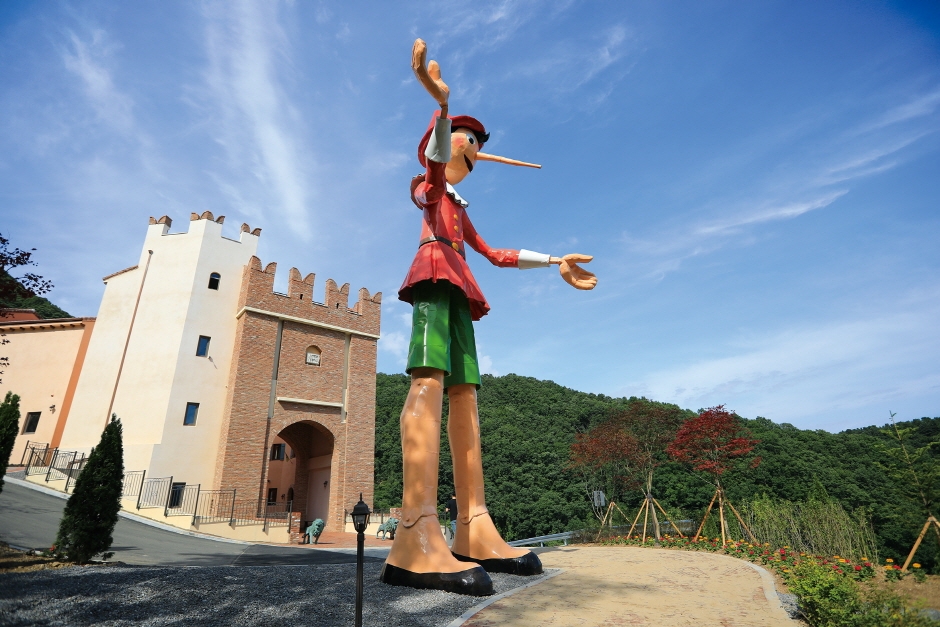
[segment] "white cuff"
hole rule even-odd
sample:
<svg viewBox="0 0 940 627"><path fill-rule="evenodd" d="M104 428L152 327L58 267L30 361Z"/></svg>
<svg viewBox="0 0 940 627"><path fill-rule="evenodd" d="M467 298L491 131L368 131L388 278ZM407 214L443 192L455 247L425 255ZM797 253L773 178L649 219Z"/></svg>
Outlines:
<svg viewBox="0 0 940 627"><path fill-rule="evenodd" d="M550 255L543 254L523 249L519 251L518 262L518 268L522 270L549 266Z"/></svg>
<svg viewBox="0 0 940 627"><path fill-rule="evenodd" d="M439 163L448 163L451 158L451 120L448 118L437 118L434 129L431 135L424 154L427 159Z"/></svg>

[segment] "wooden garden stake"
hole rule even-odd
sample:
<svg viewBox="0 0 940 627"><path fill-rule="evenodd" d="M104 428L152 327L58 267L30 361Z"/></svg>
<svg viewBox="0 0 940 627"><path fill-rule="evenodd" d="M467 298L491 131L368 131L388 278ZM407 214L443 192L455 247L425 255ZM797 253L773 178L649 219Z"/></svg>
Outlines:
<svg viewBox="0 0 940 627"><path fill-rule="evenodd" d="M715 501L718 496L718 491L717 489L708 507L701 523L692 541L697 541L705 524L713 506Z"/></svg>
<svg viewBox="0 0 940 627"><path fill-rule="evenodd" d="M633 535L633 531L643 510L642 505L638 510L635 518L628 533L628 538Z"/></svg>
<svg viewBox="0 0 940 627"><path fill-rule="evenodd" d="M643 512L644 510L644 523L642 541L645 543L647 532L648 512L648 508L649 502L644 500Z"/></svg>
<svg viewBox="0 0 940 627"><path fill-rule="evenodd" d="M753 543L757 542L756 538L744 522L742 518L733 505L729 499L728 504L732 511L735 515L745 532L746 532Z"/></svg>
<svg viewBox="0 0 940 627"><path fill-rule="evenodd" d="M612 511L614 504L613 500L609 504L601 523L596 539L595 537L595 542L599 541L599 539L603 531L603 529Z"/></svg>
<svg viewBox="0 0 940 627"><path fill-rule="evenodd" d="M936 525L937 529L934 530L936 531L940 530L940 522L932 514L928 519L918 537L901 570L906 572L917 550L931 525L931 524Z"/></svg>
<svg viewBox="0 0 940 627"><path fill-rule="evenodd" d="M685 538L685 537L663 508L654 497L653 501L663 514L666 519L672 526L674 528L681 538Z"/></svg>
<svg viewBox="0 0 940 627"><path fill-rule="evenodd" d="M719 500L719 512L721 532L722 541L722 545L725 546L727 541L726 540L726 534L725 530L726 524L723 505L724 505L723 491L720 487L718 490Z"/></svg>

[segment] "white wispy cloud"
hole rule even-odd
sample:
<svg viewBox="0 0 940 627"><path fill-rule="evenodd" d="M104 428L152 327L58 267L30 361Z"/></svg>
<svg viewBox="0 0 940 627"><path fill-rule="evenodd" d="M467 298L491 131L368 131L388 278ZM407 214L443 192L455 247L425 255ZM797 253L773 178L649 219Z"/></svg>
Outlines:
<svg viewBox="0 0 940 627"><path fill-rule="evenodd" d="M313 165L311 157L300 139L303 121L284 88L284 75L292 69L290 44L278 21L278 4L241 0L237 2L210 2L205 4L203 12L206 22L205 44L209 62L205 77L210 105L207 115L212 123L215 140L227 155L228 171L224 173L214 172L213 177L232 180L246 198L239 210L257 215L264 209L268 215L283 215L296 234L303 238L309 237L310 214L309 209L314 192L308 183ZM247 197L244 190L251 180L255 192Z"/></svg>
<svg viewBox="0 0 940 627"><path fill-rule="evenodd" d="M766 337L740 339L725 348L726 356L698 361L653 372L627 387L631 392L693 408L729 403L743 415L789 416L793 419L884 403L886 407L907 398L926 395L940 389L940 372L932 357L940 348L940 337L935 330L935 322L940 311L940 293L912 298L911 302L891 308L901 313L883 312L879 315L787 329ZM918 370L922 374L913 378L896 377L896 373L908 368ZM919 367L934 362L926 375Z"/></svg>
<svg viewBox="0 0 940 627"><path fill-rule="evenodd" d="M764 133L765 141L790 148L788 154L795 154L799 159L774 164L766 168L766 173L748 183L745 171L750 164L736 159L723 160L723 170L706 165L710 177L723 178L736 175L743 180L739 197L698 198L701 207L668 224L662 224L647 234L624 233L621 238L633 275L658 280L668 273L678 271L686 260L711 254L727 246L757 242L756 227L774 222L795 219L809 212L825 208L848 194L857 181L891 170L903 162L905 151L935 131L935 121L927 117L934 114L940 101L934 91L892 109L886 114L869 114L869 120L848 129L837 129L831 132L810 126L796 127L777 133ZM794 144L812 135L812 147L793 152ZM752 149L753 159L764 158L769 149ZM899 125L915 119L925 122L916 128ZM689 218L690 213L705 214L705 217Z"/></svg>
<svg viewBox="0 0 940 627"><path fill-rule="evenodd" d="M115 86L111 71L107 64L112 60L113 52L119 47L109 41L106 32L101 29L95 29L91 34L90 41L85 41L74 32L68 30L69 47L64 51L62 56L65 67L81 80L84 92L90 105L94 108L101 121L124 132L130 131L134 124L132 99Z"/></svg>

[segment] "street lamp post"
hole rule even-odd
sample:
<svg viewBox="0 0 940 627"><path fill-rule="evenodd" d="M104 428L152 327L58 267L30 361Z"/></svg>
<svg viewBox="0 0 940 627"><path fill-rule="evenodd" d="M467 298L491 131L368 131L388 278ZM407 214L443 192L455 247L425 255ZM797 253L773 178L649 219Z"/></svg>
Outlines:
<svg viewBox="0 0 940 627"><path fill-rule="evenodd" d="M363 502L361 492L360 495L360 501L353 507L352 516L354 527L357 532L357 570L356 593L356 604L355 627L362 627L362 606L363 584L364 539L364 534L365 530L368 525L371 512L368 506Z"/></svg>

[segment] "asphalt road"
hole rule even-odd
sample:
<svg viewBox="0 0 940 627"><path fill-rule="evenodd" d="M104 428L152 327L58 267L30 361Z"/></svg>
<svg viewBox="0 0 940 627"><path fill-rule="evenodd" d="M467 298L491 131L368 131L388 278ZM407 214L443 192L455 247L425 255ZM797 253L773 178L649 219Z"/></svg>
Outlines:
<svg viewBox="0 0 940 627"><path fill-rule="evenodd" d="M252 544L237 544L190 536L157 528L121 517L115 527L111 549L115 554L111 560L133 565L196 566L243 566L341 564L355 562L355 553L295 547ZM6 481L0 496L0 539L14 546L33 548L47 548L53 544L65 504L64 499L49 495ZM383 561L379 558L366 556L366 561Z"/></svg>

